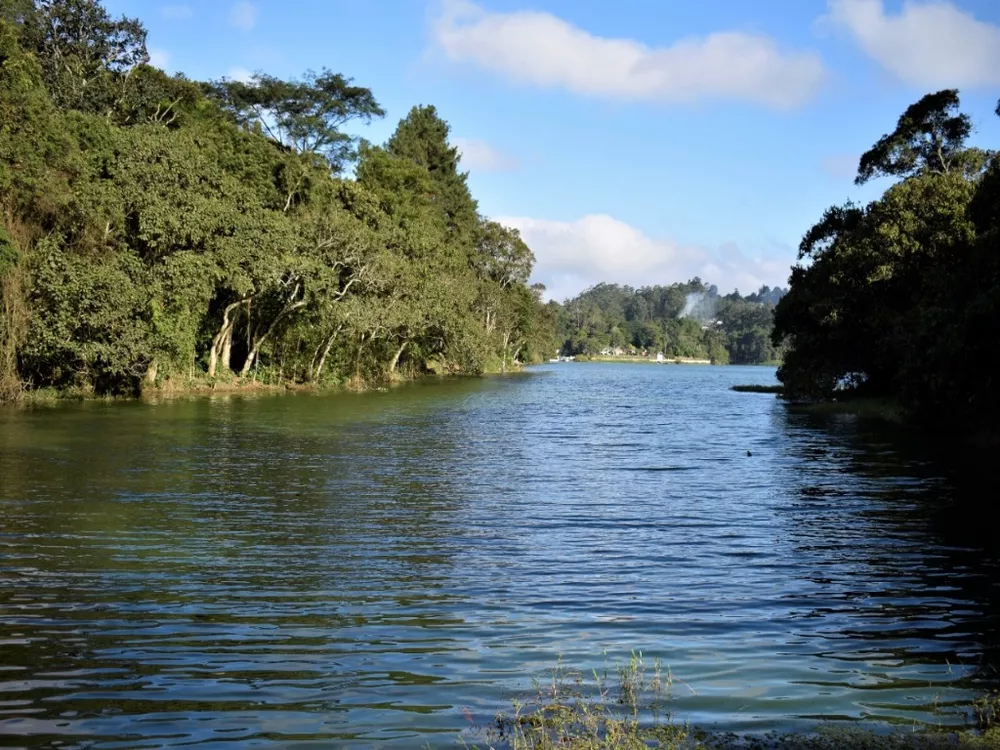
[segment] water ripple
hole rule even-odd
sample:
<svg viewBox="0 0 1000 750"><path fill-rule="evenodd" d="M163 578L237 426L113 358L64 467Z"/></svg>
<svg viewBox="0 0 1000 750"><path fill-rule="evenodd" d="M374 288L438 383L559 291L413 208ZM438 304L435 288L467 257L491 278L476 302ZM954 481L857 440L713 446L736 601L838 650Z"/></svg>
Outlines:
<svg viewBox="0 0 1000 750"><path fill-rule="evenodd" d="M151 405L74 405L52 410L0 412L0 738L27 747L452 746L460 730L487 720L561 657L573 666L603 668L637 648L671 666L676 716L733 731L791 727L820 720L961 723L972 692L996 679L997 561L940 522L960 488L931 462L906 451L895 437L858 420L789 414L773 397L731 393L729 384L773 381L773 369L557 365L525 377L424 384L380 394L206 399Z"/></svg>

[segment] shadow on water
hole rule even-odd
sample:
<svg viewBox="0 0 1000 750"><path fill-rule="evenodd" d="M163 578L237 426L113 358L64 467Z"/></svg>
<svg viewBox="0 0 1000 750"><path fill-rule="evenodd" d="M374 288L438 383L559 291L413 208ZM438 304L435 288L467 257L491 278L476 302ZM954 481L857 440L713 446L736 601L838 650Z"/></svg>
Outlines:
<svg viewBox="0 0 1000 750"><path fill-rule="evenodd" d="M1000 543L985 517L987 503L982 492L991 485L985 456L943 444L938 436L924 436L900 426L846 415L819 415L790 412L779 416L787 435L786 448L805 467L799 474L798 501L789 509L796 525L793 535L796 555L806 563L812 582L825 588L834 605L815 609L804 615L828 622L829 651L816 653L840 664L823 684L840 685L856 680L874 692L898 692L915 683L941 688L931 707L937 709L949 706L948 694L956 688L974 690L996 688L1000 674ZM890 706L875 697L866 702L874 712ZM951 704L964 710L968 698L955 696ZM854 661L868 666L863 675L850 668ZM851 537L870 540L860 552Z"/></svg>
<svg viewBox="0 0 1000 750"><path fill-rule="evenodd" d="M285 747L312 741L366 746L452 745L461 729L486 722L558 661L599 670L638 648L669 665L677 679L675 715L698 724L737 731L795 727L816 720L961 723L975 690L994 684L997 659L996 557L986 523L955 509L974 492L971 476L948 469L927 447L864 421L790 413L771 396L730 392L732 383L774 380L768 368L651 367L559 365L525 377L427 383L380 393L177 400L154 404L75 404L53 409L0 412L0 736L24 746L104 747L189 745Z"/></svg>

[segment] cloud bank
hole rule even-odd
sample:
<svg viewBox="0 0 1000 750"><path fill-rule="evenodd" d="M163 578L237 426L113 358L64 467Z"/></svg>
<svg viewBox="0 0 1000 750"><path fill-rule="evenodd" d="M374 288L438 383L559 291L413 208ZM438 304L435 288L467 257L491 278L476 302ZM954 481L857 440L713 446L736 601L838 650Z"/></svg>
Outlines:
<svg viewBox="0 0 1000 750"><path fill-rule="evenodd" d="M787 259L779 260L748 257L733 242L714 250L652 238L626 223L604 214L594 214L569 222L519 217L503 217L496 219L501 223L518 229L537 257L532 280L545 284L550 298L562 301L599 282L610 282L639 286L687 281L695 276L727 293L738 287L743 294L755 291L762 285L786 285L790 267L794 261L794 251L790 251Z"/></svg>
<svg viewBox="0 0 1000 750"><path fill-rule="evenodd" d="M933 0L926 2L905 2L899 14L887 14L882 0L829 0L829 13L825 21L848 33L865 54L904 83L922 88L971 87L990 87L1000 85L1000 26L979 20L948 2Z"/></svg>
<svg viewBox="0 0 1000 750"><path fill-rule="evenodd" d="M770 37L729 30L698 38L684 38L669 46L651 47L632 39L598 37L553 15L531 11L492 13L464 0L446 0L432 27L433 41L451 62L473 64L516 81L546 88L562 88L578 94L610 99L672 103L684 103L707 99L736 99L781 109L793 108L807 102L825 81L825 69L818 55L810 52L785 52Z"/></svg>

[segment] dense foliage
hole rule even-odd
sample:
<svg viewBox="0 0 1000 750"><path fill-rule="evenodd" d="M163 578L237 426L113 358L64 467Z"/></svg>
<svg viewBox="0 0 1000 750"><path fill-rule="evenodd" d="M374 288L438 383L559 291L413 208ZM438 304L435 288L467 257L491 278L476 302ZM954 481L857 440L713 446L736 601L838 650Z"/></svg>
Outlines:
<svg viewBox="0 0 1000 750"><path fill-rule="evenodd" d="M958 92L947 90L925 96L901 116L894 131L881 138L860 160L858 183L880 176L901 178L878 199L864 206L850 204L829 209L803 239L789 292L776 309L774 341L790 347L778 375L792 397L827 398L849 394L894 398L913 415L942 424L994 431L999 404L990 351L1000 332L1000 156L966 146L971 120L959 111Z"/></svg>
<svg viewBox="0 0 1000 750"><path fill-rule="evenodd" d="M737 291L721 297L716 286L707 287L699 278L688 282L636 289L612 284L601 284L588 290L557 308L557 333L564 355L580 355L662 353L668 358L689 358L706 359L716 363L754 364L776 361L780 353L770 340L774 307L785 292L779 288L762 287L758 292L744 297Z"/></svg>
<svg viewBox="0 0 1000 750"><path fill-rule="evenodd" d="M432 107L414 107L384 147L358 142L344 127L384 115L372 92L327 69L289 82L261 74L248 82L194 82L150 67L140 21L112 18L96 0L0 0L0 398L15 396L26 388L80 388L103 394L134 393L145 383L237 376L306 382L380 379L398 372L449 371L480 372L547 355L554 348L552 312L527 283L534 258L518 233L480 216L445 123Z"/></svg>

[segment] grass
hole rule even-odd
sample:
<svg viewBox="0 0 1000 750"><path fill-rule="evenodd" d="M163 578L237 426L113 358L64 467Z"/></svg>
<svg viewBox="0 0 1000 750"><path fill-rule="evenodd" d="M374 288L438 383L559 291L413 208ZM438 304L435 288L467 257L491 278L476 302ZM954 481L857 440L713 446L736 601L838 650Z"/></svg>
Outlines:
<svg viewBox="0 0 1000 750"><path fill-rule="evenodd" d="M657 660L648 666L641 652L633 652L628 662L615 669L617 680L611 681L606 668L601 675L595 670L588 676L559 662L545 683L534 682L534 694L524 701L514 700L511 712L499 713L490 725L461 740L464 748L479 750L680 750L930 750L962 748L970 750L1000 750L1000 693L989 693L971 705L976 730L930 728L885 734L864 729L827 726L808 734L737 735L730 733L708 733L674 721L669 708L674 678Z"/></svg>
<svg viewBox="0 0 1000 750"><path fill-rule="evenodd" d="M512 712L499 714L484 732L486 745L465 745L490 750L642 750L648 748L682 748L689 737L688 728L674 724L667 710L673 677L656 660L649 671L641 652L633 652L628 663L617 668L617 682L612 686L606 670L603 675L595 670L587 680L582 672L568 668L560 662L552 671L551 678L544 683L534 682L535 695L525 701L514 701Z"/></svg>

